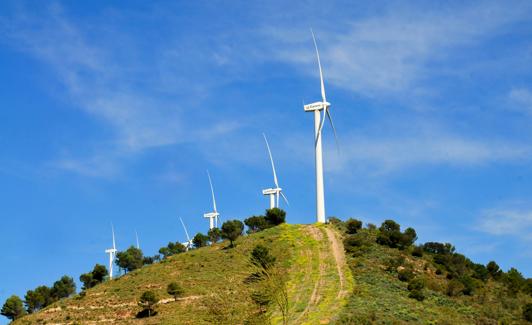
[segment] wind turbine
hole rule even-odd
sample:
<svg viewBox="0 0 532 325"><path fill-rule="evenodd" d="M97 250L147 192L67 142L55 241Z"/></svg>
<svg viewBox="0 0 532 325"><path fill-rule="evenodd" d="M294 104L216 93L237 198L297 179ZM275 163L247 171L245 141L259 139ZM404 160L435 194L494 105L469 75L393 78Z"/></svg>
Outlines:
<svg viewBox="0 0 532 325"><path fill-rule="evenodd" d="M109 254L109 279L112 280L113 276L113 267L114 261L116 254L117 250L116 248L115 239L114 228L112 224L111 223L112 231L112 237L113 247L109 249L105 250L105 253Z"/></svg>
<svg viewBox="0 0 532 325"><path fill-rule="evenodd" d="M265 141L269 156L272 168L275 188L267 188L262 191L263 195L269 195L270 201L270 209L277 207L279 207L279 196L280 194L288 205L289 205L288 201L282 190L279 186L277 177L274 163L269 145L265 134L263 132L263 136Z"/></svg>
<svg viewBox="0 0 532 325"><path fill-rule="evenodd" d="M211 190L213 205L213 212L206 213L204 214L204 218L209 218L209 229L213 229L214 227L218 227L218 222L219 214L217 211L216 203L215 198L212 182L209 171L207 169L207 173Z"/></svg>
<svg viewBox="0 0 532 325"><path fill-rule="evenodd" d="M336 140L337 141L336 131L333 124L331 115L329 111L330 104L326 99L322 68L321 65L319 53L315 37L313 31L311 30L313 40L317 58L320 76L321 90L322 101L316 102L310 104L304 105L304 112L314 112L315 141L315 157L316 179L316 215L318 223L325 223L325 210L324 193L323 170L322 141L322 131L326 116L329 120ZM320 115L323 109L323 117Z"/></svg>
<svg viewBox="0 0 532 325"><path fill-rule="evenodd" d="M187 238L187 242L181 244L185 246L187 251L191 248L193 244L192 241L189 236L187 229L181 217L180 216L180 220L185 232Z"/></svg>
<svg viewBox="0 0 532 325"><path fill-rule="evenodd" d="M139 249L140 249L138 234L136 230L135 229L136 243L136 248Z"/></svg>

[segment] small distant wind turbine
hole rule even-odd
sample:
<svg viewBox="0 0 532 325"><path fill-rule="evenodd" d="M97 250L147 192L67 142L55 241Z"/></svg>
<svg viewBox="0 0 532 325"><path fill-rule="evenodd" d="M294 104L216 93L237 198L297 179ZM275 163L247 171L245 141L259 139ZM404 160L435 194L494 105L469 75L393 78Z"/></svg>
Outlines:
<svg viewBox="0 0 532 325"><path fill-rule="evenodd" d="M279 186L277 177L274 163L270 148L265 134L263 132L263 136L265 141L269 156L272 168L275 188L267 188L262 191L263 195L269 195L270 201L270 209L275 207L279 208L279 196L280 194L289 206L289 202Z"/></svg>
<svg viewBox="0 0 532 325"><path fill-rule="evenodd" d="M209 171L207 169L207 173L211 190L213 205L213 212L206 213L204 214L204 218L209 218L209 229L213 229L214 227L218 227L218 222L219 214L217 211L216 203L215 198L212 182Z"/></svg>
<svg viewBox="0 0 532 325"><path fill-rule="evenodd" d="M117 251L115 241L114 227L111 223L112 231L112 239L113 247L109 249L105 250L105 253L109 254L109 279L111 280L113 277L113 266L115 258Z"/></svg>
<svg viewBox="0 0 532 325"><path fill-rule="evenodd" d="M329 120L336 140L337 141L336 131L333 124L331 115L329 111L330 104L326 99L323 75L317 44L314 34L311 29L314 45L316 52L320 76L322 101L311 103L313 104L304 105L304 112L314 112L315 140L314 139L315 147L315 156L316 178L316 212L317 222L321 223L325 223L325 210L324 193L323 170L322 143L322 131L326 116ZM322 118L321 114L322 109L324 112Z"/></svg>
<svg viewBox="0 0 532 325"><path fill-rule="evenodd" d="M192 247L193 243L189 236L187 229L181 217L180 216L180 220L185 232L187 238L187 242L181 244L185 246L187 251Z"/></svg>
<svg viewBox="0 0 532 325"><path fill-rule="evenodd" d="M136 248L139 249L140 249L139 240L138 234L136 230L135 229L136 243Z"/></svg>

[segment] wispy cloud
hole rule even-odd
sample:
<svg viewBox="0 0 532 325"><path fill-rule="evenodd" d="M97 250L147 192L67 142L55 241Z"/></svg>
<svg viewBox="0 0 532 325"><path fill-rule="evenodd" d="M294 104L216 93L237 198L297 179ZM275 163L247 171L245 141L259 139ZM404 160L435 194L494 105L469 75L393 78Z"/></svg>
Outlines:
<svg viewBox="0 0 532 325"><path fill-rule="evenodd" d="M325 27L317 31L322 59L327 80L336 86L367 96L400 96L406 99L414 94L425 94L436 91L429 86L435 82L429 78L439 75L452 73L458 75L470 70L468 66L479 61L464 60L462 53L505 32L505 27L524 18L529 5L523 2L515 3L511 6L494 2L488 3L484 2L468 6L450 7L427 10L408 6L390 6L383 10L383 14L357 18L349 22L343 22L345 26L341 31ZM315 64L315 58L307 43L310 36L280 25L279 29L269 27L265 30L282 45L281 50L275 52L280 60L300 65L307 71L315 73L315 68L308 67Z"/></svg>
<svg viewBox="0 0 532 325"><path fill-rule="evenodd" d="M506 235L519 237L528 241L532 240L532 209L528 209L517 207L511 207L507 208L499 208L489 209L483 212L481 216L478 218L479 226L479 230L494 235Z"/></svg>

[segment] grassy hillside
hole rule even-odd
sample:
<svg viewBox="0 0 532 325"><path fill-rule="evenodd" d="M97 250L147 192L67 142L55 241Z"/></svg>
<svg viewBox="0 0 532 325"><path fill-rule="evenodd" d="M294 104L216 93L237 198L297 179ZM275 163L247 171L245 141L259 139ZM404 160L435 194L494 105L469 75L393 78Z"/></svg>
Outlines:
<svg viewBox="0 0 532 325"><path fill-rule="evenodd" d="M481 281L474 279L470 292L461 287L455 290L456 279L437 262L438 257L428 253L415 257L411 246L401 250L377 243L378 229L360 229L354 234L346 234L344 222L327 225L282 225L238 239L235 248L227 248L228 242L179 254L88 290L85 294L62 300L40 311L17 320L15 324L216 324L265 324L264 318L256 318L259 308L252 298L257 283L248 281L251 274L256 271L250 264L250 253L257 244L268 246L280 269L288 301L286 317L288 324L510 324L529 324L523 318L523 308L526 303L532 303L531 295L522 291L512 292L504 281L487 278ZM150 289L157 293L160 302L156 305L157 316L139 319L134 317L141 309L137 303L141 293ZM184 296L176 301L166 293L166 285L174 280L186 290ZM424 298L419 300L409 297L408 282L422 281L425 287L420 290ZM280 306L273 304L268 307L271 324L283 324L283 319ZM471 271L466 268L458 271L466 274ZM348 252L344 254L344 240Z"/></svg>
<svg viewBox="0 0 532 325"><path fill-rule="evenodd" d="M255 245L260 244L269 247L286 274L286 288L289 300L288 323L314 324L331 320L347 301L346 297L352 290L352 277L343 259L343 248L336 232L324 226L284 225L238 239L235 248L226 248L227 242L173 256L161 262L143 268L114 280L106 282L88 290L82 295L60 301L40 311L17 320L15 324L43 323L54 324L93 324L100 323L117 324L239 324L252 320L258 308L250 299L254 284L245 284L245 280L253 271L249 262L249 255ZM155 290L160 300L156 308L158 315L149 318L136 319L134 315L142 309L137 304L139 296L145 290ZM186 289L184 297L175 302L166 292L166 285L174 280ZM273 306L271 318L273 323L282 323L282 316ZM331 240L337 247L335 252Z"/></svg>

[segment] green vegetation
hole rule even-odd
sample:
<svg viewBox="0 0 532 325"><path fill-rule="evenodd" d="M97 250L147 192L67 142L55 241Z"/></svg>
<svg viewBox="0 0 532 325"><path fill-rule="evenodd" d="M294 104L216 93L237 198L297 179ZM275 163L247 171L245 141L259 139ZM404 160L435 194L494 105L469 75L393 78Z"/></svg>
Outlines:
<svg viewBox="0 0 532 325"><path fill-rule="evenodd" d="M197 233L192 240L193 243L195 248L199 248L207 246L209 239L209 237L201 233Z"/></svg>
<svg viewBox="0 0 532 325"><path fill-rule="evenodd" d="M184 294L184 290L180 285L175 282L172 282L168 284L167 289L167 293L172 296L173 296L175 301Z"/></svg>
<svg viewBox="0 0 532 325"><path fill-rule="evenodd" d="M144 265L144 261L143 254L141 250L131 245L126 251L116 253L116 264L127 273L135 270L140 268Z"/></svg>
<svg viewBox="0 0 532 325"><path fill-rule="evenodd" d="M176 254L182 253L186 251L186 247L180 243L178 242L175 243L169 242L167 246L159 249L159 253L165 258L169 257Z"/></svg>
<svg viewBox="0 0 532 325"><path fill-rule="evenodd" d="M8 318L9 319L13 320L17 319L21 317L25 314L25 310L24 310L22 301L18 296L14 295L10 297L9 297L4 304L0 312L0 314Z"/></svg>
<svg viewBox="0 0 532 325"><path fill-rule="evenodd" d="M284 223L274 226L266 222L266 216L246 218L249 235L243 237L244 224L236 219L222 224L221 235L228 241L220 243L209 236L210 245L187 251L175 243L162 248L165 258L159 262L142 266L142 254L128 249L122 260L135 266L121 277L106 282L104 267L96 265L92 271L81 276L85 289L78 295L71 297L75 290L72 279L64 276L51 287L40 286L26 294L24 301L12 297L3 305L2 314L13 318L15 324L90 323L104 322L120 324L137 322L143 324L417 324L524 324L532 318L532 282L515 269L504 272L494 261L484 265L475 263L456 251L452 244L431 242L415 245L416 231L409 227L403 232L395 221L387 220L378 228L353 219L343 222L337 218L330 218L330 225L289 225ZM23 302L30 314L24 315Z"/></svg>
<svg viewBox="0 0 532 325"><path fill-rule="evenodd" d="M230 220L223 223L221 233L222 238L230 241L230 247L234 247L234 241L239 237L242 235L244 229L244 225L241 221L237 220Z"/></svg>
<svg viewBox="0 0 532 325"><path fill-rule="evenodd" d="M80 280L83 284L83 288L81 289L85 290L93 287L103 282L108 273L108 271L106 267L102 265L98 264L96 264L91 272L85 273L80 276Z"/></svg>
<svg viewBox="0 0 532 325"><path fill-rule="evenodd" d="M221 230L218 228L216 227L209 230L207 236L208 234L208 240L210 241L211 245L214 244L215 244L220 241L221 237Z"/></svg>

